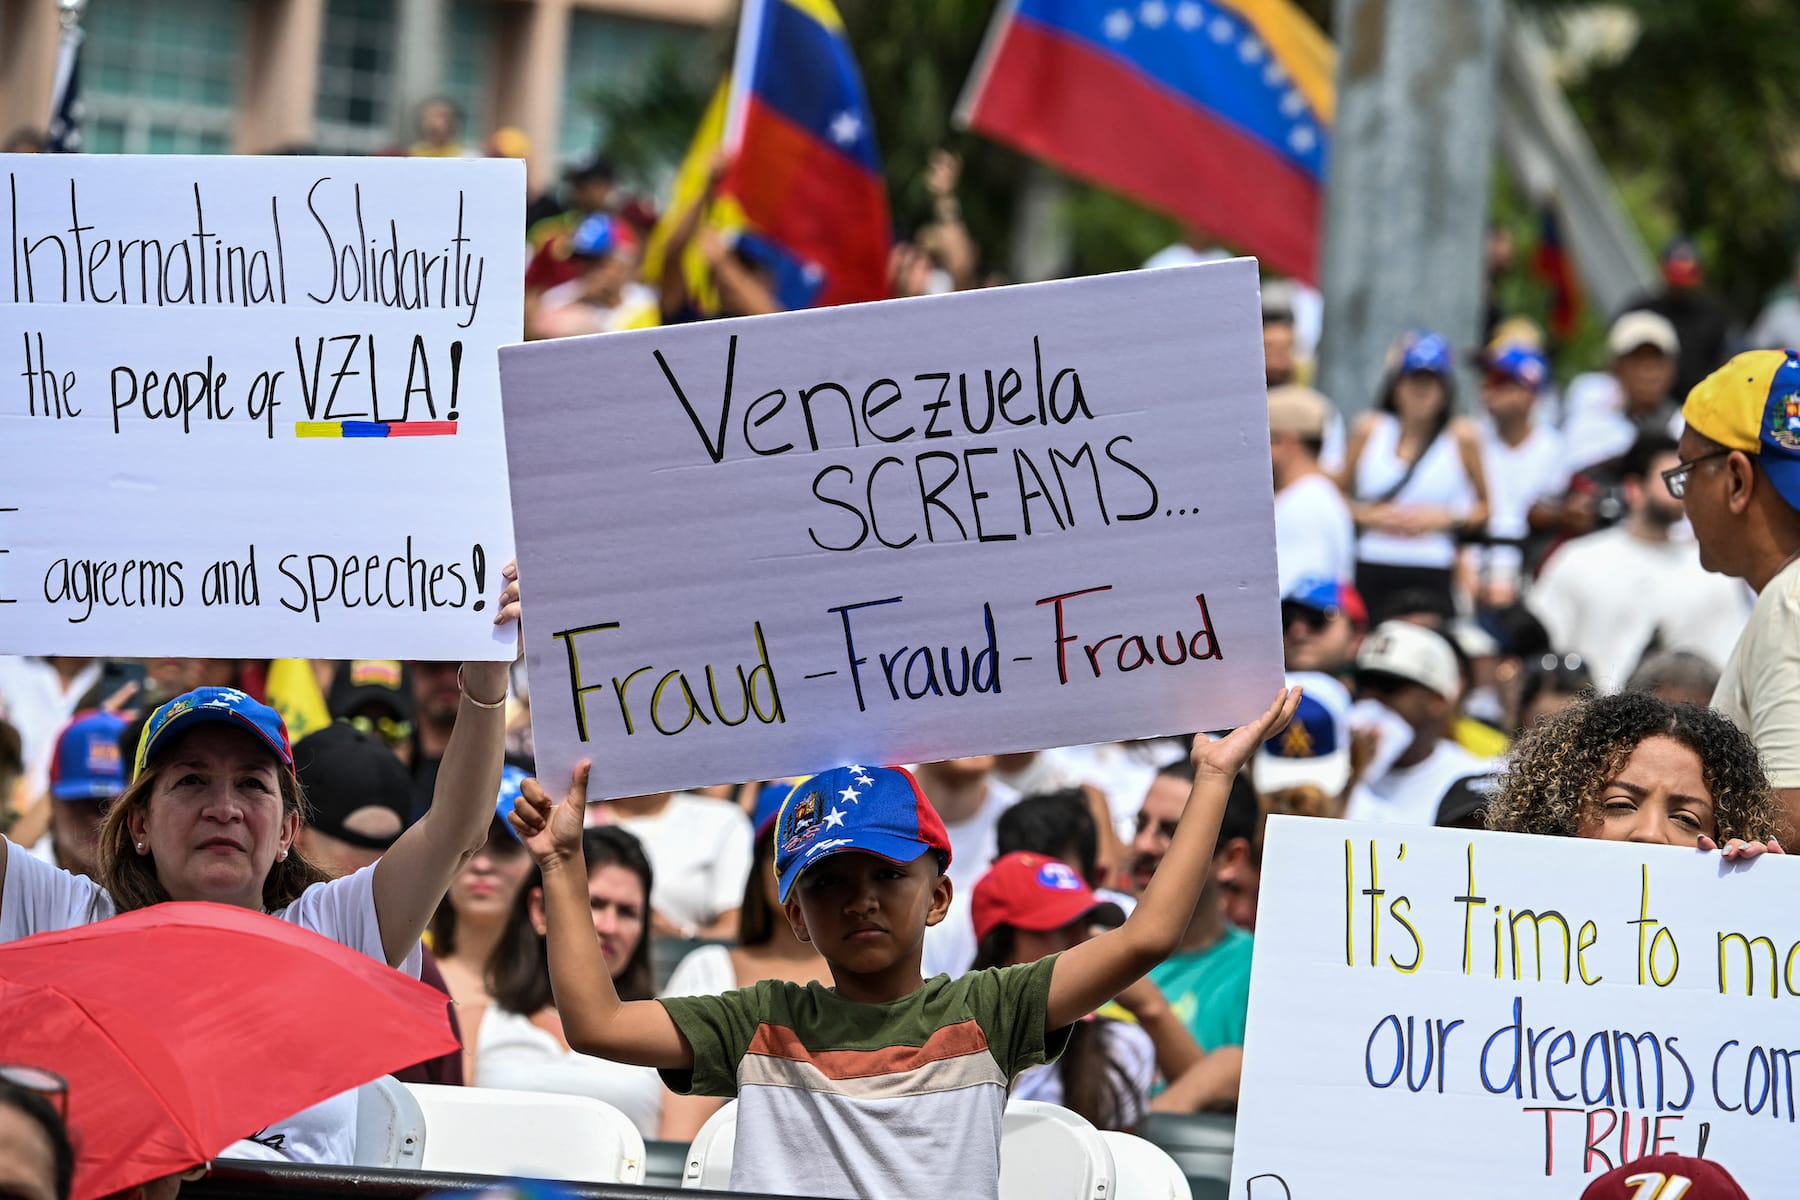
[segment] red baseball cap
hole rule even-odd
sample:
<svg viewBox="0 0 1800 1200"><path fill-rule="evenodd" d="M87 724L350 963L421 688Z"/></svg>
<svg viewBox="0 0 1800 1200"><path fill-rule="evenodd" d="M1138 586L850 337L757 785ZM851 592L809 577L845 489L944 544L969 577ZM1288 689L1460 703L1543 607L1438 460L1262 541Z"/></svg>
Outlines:
<svg viewBox="0 0 1800 1200"><path fill-rule="evenodd" d="M1073 869L1062 861L1032 852L1018 851L1000 857L974 887L970 911L978 942L1002 925L1037 932L1058 929L1086 915L1118 925L1125 917L1118 905L1099 899Z"/></svg>
<svg viewBox="0 0 1800 1200"><path fill-rule="evenodd" d="M1722 1166L1709 1160L1673 1154L1657 1154L1620 1166L1595 1179L1582 1194L1582 1200L1637 1200L1641 1197L1679 1196L1684 1200L1749 1200L1744 1190Z"/></svg>

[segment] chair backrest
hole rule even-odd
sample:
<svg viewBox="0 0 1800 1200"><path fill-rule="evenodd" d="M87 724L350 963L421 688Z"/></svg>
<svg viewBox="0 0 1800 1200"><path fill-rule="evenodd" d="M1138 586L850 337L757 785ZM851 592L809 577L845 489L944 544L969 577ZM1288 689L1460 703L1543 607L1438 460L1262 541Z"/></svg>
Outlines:
<svg viewBox="0 0 1800 1200"><path fill-rule="evenodd" d="M583 1182L642 1184L646 1154L642 1134L621 1110L591 1097L473 1087L407 1084L424 1114L427 1134L421 1168L427 1171L553 1179Z"/></svg>
<svg viewBox="0 0 1800 1200"><path fill-rule="evenodd" d="M1013 1100L1006 1107L1001 1138L999 1200L1112 1200L1118 1195L1112 1154L1100 1131L1079 1115L1063 1107L1039 1101Z"/></svg>
<svg viewBox="0 0 1800 1200"><path fill-rule="evenodd" d="M698 1131L689 1147L681 1183L683 1189L728 1190L734 1155L737 1112L737 1100L730 1100L712 1115Z"/></svg>
<svg viewBox="0 0 1800 1200"><path fill-rule="evenodd" d="M1115 1197L1119 1200L1193 1200L1192 1188L1179 1163L1163 1149L1144 1139L1128 1133L1107 1130L1100 1133L1112 1155L1116 1182Z"/></svg>
<svg viewBox="0 0 1800 1200"><path fill-rule="evenodd" d="M425 1119L421 1107L405 1086L391 1076L383 1076L357 1089L358 1111L353 1165L392 1168L420 1169L425 1141Z"/></svg>

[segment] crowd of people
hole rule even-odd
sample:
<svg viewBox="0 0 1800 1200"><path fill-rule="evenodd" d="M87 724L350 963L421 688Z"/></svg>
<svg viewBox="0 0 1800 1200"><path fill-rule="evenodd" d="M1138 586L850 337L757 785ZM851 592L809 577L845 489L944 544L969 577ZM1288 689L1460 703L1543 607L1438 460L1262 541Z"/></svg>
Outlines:
<svg viewBox="0 0 1800 1200"><path fill-rule="evenodd" d="M1107 1129L1135 1129L1149 1112L1231 1111L1238 1096L1266 817L1289 814L1716 848L1734 859L1779 852L1800 821L1800 359L1732 343L1688 242L1665 255L1665 287L1611 321L1606 361L1558 386L1542 333L1525 319L1500 319L1472 351L1429 329L1402 331L1367 397L1326 397L1308 385L1312 321L1292 284L1270 281L1263 316L1283 646L1290 688L1259 720L1236 732L886 767L821 766L825 774L586 804L584 782L534 780L526 680L500 663L311 662L298 680L331 719L290 746L272 664L254 660L0 658L0 942L168 900L205 899L271 912L421 977L448 994L464 1050L401 1072L402 1079L590 1095L619 1107L647 1138L690 1139L728 1094L743 1098L736 1186L771 1191L806 1184L885 1196L921 1186L917 1138L954 1131L968 1154L938 1153L951 1195L993 1164L1000 1097L1049 1098ZM641 277L654 214L594 157L531 205L525 331L549 338L698 318L698 289L729 316L782 308L779 255L750 234L722 235L693 214L669 230L658 278ZM956 209L957 161L940 154L928 170L932 218L893 253L896 296L992 284ZM342 1163L354 1123L341 1096L245 1138L231 1156ZM33 1081L0 1075L0 1123L53 1125ZM424 112L418 154L461 153L451 109ZM829 1109L840 1145L802 1145L800 1105ZM1794 316L1783 300L1752 331L1787 336ZM53 1193L67 1197L68 1148L52 1139ZM498 621L521 615L510 572ZM701 247L705 279L683 268L688 245ZM826 809L849 823L818 839ZM907 1112L860 1103L908 1097ZM1479 396L1458 394L1472 367Z"/></svg>

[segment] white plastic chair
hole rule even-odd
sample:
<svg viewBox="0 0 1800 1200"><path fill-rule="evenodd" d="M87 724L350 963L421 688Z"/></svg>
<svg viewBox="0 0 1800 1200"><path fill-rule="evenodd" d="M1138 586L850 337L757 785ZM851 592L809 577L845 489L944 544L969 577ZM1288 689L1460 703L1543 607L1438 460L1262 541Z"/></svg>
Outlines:
<svg viewBox="0 0 1800 1200"><path fill-rule="evenodd" d="M552 1179L582 1182L642 1184L645 1170L645 1143L637 1127L619 1109L590 1097L487 1088L408 1084L407 1088L425 1115L426 1140L420 1168L427 1171Z"/></svg>
<svg viewBox="0 0 1800 1200"><path fill-rule="evenodd" d="M391 1076L382 1076L356 1090L358 1109L354 1156L354 1165L390 1168L420 1169L425 1139L425 1117L420 1105L406 1087Z"/></svg>
<svg viewBox="0 0 1800 1200"><path fill-rule="evenodd" d="M684 1189L728 1190L734 1157L737 1100L726 1103L705 1122L690 1144L680 1186Z"/></svg>
<svg viewBox="0 0 1800 1200"><path fill-rule="evenodd" d="M1113 1200L1118 1195L1113 1157L1107 1142L1093 1125L1071 1110L1041 1101L1013 1100L1006 1107L1001 1138L999 1200Z"/></svg>
<svg viewBox="0 0 1800 1200"><path fill-rule="evenodd" d="M1140 1137L1123 1132L1107 1130L1099 1132L1112 1155L1116 1183L1115 1200L1193 1200L1192 1188L1179 1163L1163 1149Z"/></svg>

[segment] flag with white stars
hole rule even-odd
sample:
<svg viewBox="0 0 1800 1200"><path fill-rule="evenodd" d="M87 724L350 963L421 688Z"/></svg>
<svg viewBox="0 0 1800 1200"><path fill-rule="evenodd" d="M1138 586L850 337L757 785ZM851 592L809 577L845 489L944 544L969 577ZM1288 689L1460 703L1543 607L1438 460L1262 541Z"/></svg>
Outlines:
<svg viewBox="0 0 1800 1200"><path fill-rule="evenodd" d="M1074 175L1111 187L1255 254L1273 269L1311 281L1316 278L1322 194L1334 101L1332 48L1322 32L1288 0L1013 0L998 12L958 108L959 123L1035 155Z"/></svg>
<svg viewBox="0 0 1800 1200"><path fill-rule="evenodd" d="M885 187L867 95L842 20L830 0L745 0L729 87L729 110L722 144L734 153L722 191L735 200L753 232L797 264L811 303L832 304L885 298L891 230ZM783 302L793 307L796 289L783 285Z"/></svg>

